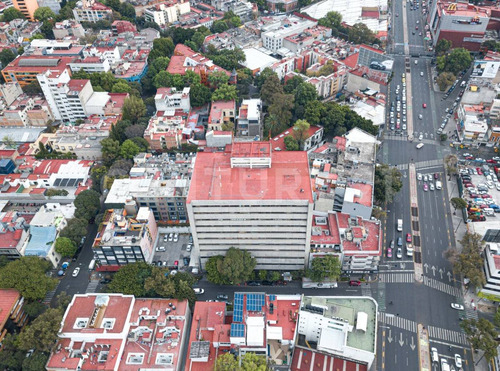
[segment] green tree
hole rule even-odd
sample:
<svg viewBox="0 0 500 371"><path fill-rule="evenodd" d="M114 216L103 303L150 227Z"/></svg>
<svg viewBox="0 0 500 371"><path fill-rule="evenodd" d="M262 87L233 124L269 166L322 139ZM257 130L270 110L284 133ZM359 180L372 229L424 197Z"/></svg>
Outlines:
<svg viewBox="0 0 500 371"><path fill-rule="evenodd" d="M447 134L443 133L441 134L440 135L440 140L441 142L445 142L448 138Z"/></svg>
<svg viewBox="0 0 500 371"><path fill-rule="evenodd" d="M307 103L305 108L304 119L312 125L319 125L322 120L322 118L325 113L325 106L319 101L311 101Z"/></svg>
<svg viewBox="0 0 500 371"><path fill-rule="evenodd" d="M131 125L126 128L125 131L125 135L127 139L135 138L137 137L142 138L145 130L145 126L137 124L133 125Z"/></svg>
<svg viewBox="0 0 500 371"><path fill-rule="evenodd" d="M164 297L174 297L176 288L175 286L175 282L165 276L165 270L158 267L152 267L151 275L144 280L144 289L149 293L156 293L157 296Z"/></svg>
<svg viewBox="0 0 500 371"><path fill-rule="evenodd" d="M455 82L456 78L454 74L450 72L443 72L438 75L436 82L438 85L441 91L444 91Z"/></svg>
<svg viewBox="0 0 500 371"><path fill-rule="evenodd" d="M294 96L289 94L285 94L277 93L272 98L272 103L268 109L268 113L275 116L282 124L288 126L292 118L292 110L294 106Z"/></svg>
<svg viewBox="0 0 500 371"><path fill-rule="evenodd" d="M60 232L60 237L66 237L70 239L77 246L79 246L81 241L83 237L87 235L87 231L88 221L78 218L74 218L69 220L68 221L66 227Z"/></svg>
<svg viewBox="0 0 500 371"><path fill-rule="evenodd" d="M232 353L228 352L224 353L217 357L214 368L214 370L221 371L238 371L239 369L239 363L235 356Z"/></svg>
<svg viewBox="0 0 500 371"><path fill-rule="evenodd" d="M494 316L493 323L494 321L495 326L500 327L500 308L497 308L497 310Z"/></svg>
<svg viewBox="0 0 500 371"><path fill-rule="evenodd" d="M397 169L386 164L379 164L375 169L375 179L374 196L376 201L379 205L383 205L384 203L392 201L395 194L402 188L401 173Z"/></svg>
<svg viewBox="0 0 500 371"><path fill-rule="evenodd" d="M382 208L378 207L374 207L372 210L372 217L373 217L381 221L386 219L387 218L387 214Z"/></svg>
<svg viewBox="0 0 500 371"><path fill-rule="evenodd" d="M225 84L228 84L229 80L229 76L223 71L216 71L210 74L209 73L208 80L209 82L211 87L216 89L217 88Z"/></svg>
<svg viewBox="0 0 500 371"><path fill-rule="evenodd" d="M325 17L319 19L318 24L322 26L327 27L332 29L332 36L337 37L341 33L345 33L345 27L342 26L342 15L336 11L332 11L327 13Z"/></svg>
<svg viewBox="0 0 500 371"><path fill-rule="evenodd" d="M211 97L212 101L225 101L236 100L238 96L237 95L237 91L236 86L232 85L224 84L218 87L214 92Z"/></svg>
<svg viewBox="0 0 500 371"><path fill-rule="evenodd" d="M281 274L277 271L272 271L271 273L270 280L274 282L277 281L281 280Z"/></svg>
<svg viewBox="0 0 500 371"><path fill-rule="evenodd" d="M201 83L201 78L196 72L189 70L187 71L186 71L184 76L183 78L184 82L184 86L188 86L189 87L195 84Z"/></svg>
<svg viewBox="0 0 500 371"><path fill-rule="evenodd" d="M14 60L16 56L12 50L7 48L6 48L1 51L0 52L0 60L1 66L5 67L6 66L12 61Z"/></svg>
<svg viewBox="0 0 500 371"><path fill-rule="evenodd" d="M269 114L265 119L264 126L264 136L271 138L281 133L288 128L288 123L283 122L279 117L273 114Z"/></svg>
<svg viewBox="0 0 500 371"><path fill-rule="evenodd" d="M22 364L22 370L25 371L37 371L45 369L46 364L48 360L49 356L47 353L45 353L37 351L33 353L30 357L25 358L25 359Z"/></svg>
<svg viewBox="0 0 500 371"><path fill-rule="evenodd" d="M481 46L486 49L489 50L494 51L498 51L500 47L500 44L495 41L490 39L483 42Z"/></svg>
<svg viewBox="0 0 500 371"><path fill-rule="evenodd" d="M325 279L337 280L339 278L341 271L341 264L337 256L329 255L319 258L314 258L311 263L311 268L308 272L308 277L317 282L321 282Z"/></svg>
<svg viewBox="0 0 500 371"><path fill-rule="evenodd" d="M214 22L211 28L211 31L214 33L221 33L229 29L228 25L227 24L224 20L218 20Z"/></svg>
<svg viewBox="0 0 500 371"><path fill-rule="evenodd" d="M271 76L275 76L279 80L278 76L274 71L269 68L265 68L261 73L259 73L255 79L255 85L259 88L257 89L261 90L264 84Z"/></svg>
<svg viewBox="0 0 500 371"><path fill-rule="evenodd" d="M153 267L145 262L140 262L138 263L128 264L122 267L114 276L111 282L108 286L109 292L117 292L138 297L144 297L151 296L154 292L154 290L149 289L150 285L146 290L145 283L147 278L151 277Z"/></svg>
<svg viewBox="0 0 500 371"><path fill-rule="evenodd" d="M365 24L361 23L355 23L348 31L348 37L349 41L355 44L370 44L374 43L376 39L374 34Z"/></svg>
<svg viewBox="0 0 500 371"><path fill-rule="evenodd" d="M60 254L64 257L73 257L77 250L77 248L73 241L66 237L60 237L56 239L55 248L56 252Z"/></svg>
<svg viewBox="0 0 500 371"><path fill-rule="evenodd" d="M460 324L473 348L476 350L484 350L484 356L488 362L498 355L497 349L498 345L496 340L498 336L498 333L491 322L484 318L480 318L479 320L471 319L463 320Z"/></svg>
<svg viewBox="0 0 500 371"><path fill-rule="evenodd" d="M57 18L54 12L48 7L40 7L36 9L34 13L34 17L37 21L44 22Z"/></svg>
<svg viewBox="0 0 500 371"><path fill-rule="evenodd" d="M23 13L19 10L13 7L12 7L5 9L2 16L2 21L7 22L9 22L15 19L25 19L25 17Z"/></svg>
<svg viewBox="0 0 500 371"><path fill-rule="evenodd" d="M435 50L437 55L443 55L447 53L451 48L452 46L452 42L448 40L444 39L441 39L437 42Z"/></svg>
<svg viewBox="0 0 500 371"><path fill-rule="evenodd" d="M106 138L101 141L101 147L103 159L105 164L109 166L110 165L117 159L120 152L120 145L119 141L110 138Z"/></svg>
<svg viewBox="0 0 500 371"><path fill-rule="evenodd" d="M120 156L125 159L133 159L140 151L140 150L139 146L130 139L128 139L121 145L120 150Z"/></svg>
<svg viewBox="0 0 500 371"><path fill-rule="evenodd" d="M132 89L131 87L126 81L122 80L113 85L111 93L131 93Z"/></svg>
<svg viewBox="0 0 500 371"><path fill-rule="evenodd" d="M310 128L310 124L305 120L297 120L294 125L293 128L293 135L295 139L296 139L300 149L301 148L302 148L306 139L308 138L308 132Z"/></svg>
<svg viewBox="0 0 500 371"><path fill-rule="evenodd" d="M268 371L269 369L267 365L266 357L262 355L258 355L252 352L248 352L243 355L238 356L229 352L221 355L216 359L216 363L213 370L220 371ZM239 362L238 357L241 357L241 367L239 366Z"/></svg>
<svg viewBox="0 0 500 371"><path fill-rule="evenodd" d="M301 76L303 75L296 75L291 78L287 80L284 86L284 92L288 94L294 94L294 93L298 86L304 83L304 81L302 77Z"/></svg>
<svg viewBox="0 0 500 371"><path fill-rule="evenodd" d="M18 334L13 334L7 333L5 337L2 341L2 351L0 351L0 369L5 370L12 370L19 371L23 370L22 365L25 358L26 352L19 349L18 342Z"/></svg>
<svg viewBox="0 0 500 371"><path fill-rule="evenodd" d="M30 83L24 86L22 89L24 93L30 96L38 95L42 94L42 91L40 86L38 80L35 80Z"/></svg>
<svg viewBox="0 0 500 371"><path fill-rule="evenodd" d="M46 275L46 272L51 269L51 264L47 261L34 256L27 256L11 262L0 269L0 288L13 288L18 290L25 299L30 300L36 300L43 299L47 292L55 288L57 280Z"/></svg>
<svg viewBox="0 0 500 371"><path fill-rule="evenodd" d="M460 242L463 248L461 252L458 256L457 260L454 266L454 270L459 273L470 279L471 284L478 288L484 285L486 282L483 269L484 260L481 255L482 249L482 236L476 233L466 233Z"/></svg>
<svg viewBox="0 0 500 371"><path fill-rule="evenodd" d="M298 143L296 139L292 136L286 136L284 139L285 149L288 151L296 151L300 150L299 144Z"/></svg>
<svg viewBox="0 0 500 371"><path fill-rule="evenodd" d="M171 57L173 53L175 46L171 38L167 37L168 38L161 38L153 40L153 47L148 57L148 63L153 63L157 58L162 57Z"/></svg>
<svg viewBox="0 0 500 371"><path fill-rule="evenodd" d="M208 261L205 268L207 272L209 280L214 283L223 284L231 283L232 284L241 283L248 280L253 274L256 263L256 259L247 251L231 247L226 253L225 257L219 256L211 257Z"/></svg>
<svg viewBox="0 0 500 371"><path fill-rule="evenodd" d="M153 78L153 84L156 88L165 87L170 87L173 85L172 81L173 83L172 75L168 72L164 70L157 73Z"/></svg>
<svg viewBox="0 0 500 371"><path fill-rule="evenodd" d="M280 94L284 94L284 90L278 77L276 74L270 74L267 78L263 84L260 92L261 98L265 103L267 105L271 105L273 102L273 96Z"/></svg>
<svg viewBox="0 0 500 371"><path fill-rule="evenodd" d="M458 159L456 155L447 155L445 158L446 172L447 172L449 176L451 176L457 173L457 171Z"/></svg>
<svg viewBox="0 0 500 371"><path fill-rule="evenodd" d="M13 140L11 136L5 135L1 140L6 147L11 148L17 148L16 142Z"/></svg>
<svg viewBox="0 0 500 371"><path fill-rule="evenodd" d="M35 319L47 309L46 305L39 301L31 301L26 303L23 307L24 312L28 315L31 320Z"/></svg>
<svg viewBox="0 0 500 371"><path fill-rule="evenodd" d="M258 273L259 279L262 280L266 280L267 278L267 274L269 273L265 270L259 270Z"/></svg>
<svg viewBox="0 0 500 371"><path fill-rule="evenodd" d="M133 5L129 3L123 2L125 3L121 3L119 7L119 11L122 16L132 20L135 19L136 15L135 9Z"/></svg>
<svg viewBox="0 0 500 371"><path fill-rule="evenodd" d="M207 274L207 279L212 283L220 285L229 283L223 276L219 271L219 266L223 265L224 257L225 256L219 255L213 256L208 259L205 265L205 269Z"/></svg>
<svg viewBox="0 0 500 371"><path fill-rule="evenodd" d="M464 48L456 48L451 50L451 52L447 55L446 60L446 64L445 69L447 72L451 72L455 74L455 75L461 71L469 68L473 60L472 56L468 50Z"/></svg>
<svg viewBox="0 0 500 371"><path fill-rule="evenodd" d="M76 208L75 213L75 217L83 219L88 221L95 216L100 208L100 194L93 190L85 190L77 195L74 201L74 204Z"/></svg>
<svg viewBox="0 0 500 371"><path fill-rule="evenodd" d="M450 200L451 205L453 206L455 210L458 209L463 209L467 207L467 202L463 199L459 197L455 197Z"/></svg>
<svg viewBox="0 0 500 371"><path fill-rule="evenodd" d="M123 118L124 120L128 120L135 124L138 120L138 119L146 114L146 107L143 100L134 96L130 96L124 100L124 103L122 108Z"/></svg>
<svg viewBox="0 0 500 371"><path fill-rule="evenodd" d="M41 352L50 352L56 341L58 336L58 332L60 328L63 315L62 310L50 308L33 321L30 326L26 327L19 335L19 347L24 350L34 349Z"/></svg>

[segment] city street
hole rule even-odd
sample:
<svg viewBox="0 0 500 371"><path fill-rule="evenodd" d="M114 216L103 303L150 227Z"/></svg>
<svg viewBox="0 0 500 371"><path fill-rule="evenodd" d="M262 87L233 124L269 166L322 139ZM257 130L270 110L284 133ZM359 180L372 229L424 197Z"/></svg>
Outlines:
<svg viewBox="0 0 500 371"><path fill-rule="evenodd" d="M429 366L428 353L432 347L437 348L440 358L446 358L452 365L454 354L459 353L464 360L464 370L474 370L469 344L459 325L459 317L477 318L477 312L472 310L458 311L451 307L451 303L464 304L461 285L453 275L451 264L443 257L444 251L455 244L443 158L452 151L447 142L441 142L437 132L446 114L445 110L452 105L460 90L456 89L445 101L444 94L434 90L431 57L427 56L427 45L420 33L424 34L425 20L422 14L422 8L411 11L409 2L394 2L393 7L391 38L393 43L389 48L394 59L393 76L388 95L388 108L396 99L396 85L402 85L402 74L406 72L407 86L406 92L408 120L408 130L398 135L387 127L383 135L384 143L378 157L379 161L397 167L403 175L403 187L392 203L388 203L384 247L384 261L377 282L371 284L371 290L379 293L378 300L381 312L378 345L377 369L394 370L418 370L426 361ZM403 259L387 258L385 249L400 236L404 241L407 233L416 233L412 241L421 248L416 265L411 257L403 255ZM416 173L429 176L431 182L439 180L443 183L443 190L424 190L424 181L410 178L410 169L413 165ZM427 342L423 348L416 345L424 327ZM403 231L398 233L396 226L398 219L403 219ZM419 201L415 208L416 214L412 215L412 198ZM454 131L453 125L448 125L443 132ZM420 150L415 147L420 142L425 146ZM433 364L431 370L440 369L439 365ZM413 195L410 181L414 182Z"/></svg>

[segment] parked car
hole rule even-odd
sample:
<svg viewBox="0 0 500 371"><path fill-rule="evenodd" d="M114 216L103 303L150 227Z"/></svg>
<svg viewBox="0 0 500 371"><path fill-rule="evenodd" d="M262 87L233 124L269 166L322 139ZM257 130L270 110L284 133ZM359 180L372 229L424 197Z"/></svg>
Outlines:
<svg viewBox="0 0 500 371"><path fill-rule="evenodd" d="M193 288L195 294L198 295L204 294L204 289L200 288Z"/></svg>
<svg viewBox="0 0 500 371"><path fill-rule="evenodd" d="M427 184L424 184L423 186L423 190L426 191L428 191L429 188Z"/></svg>
<svg viewBox="0 0 500 371"><path fill-rule="evenodd" d="M76 268L75 269L72 274L73 277L77 277L80 271L80 268L78 267Z"/></svg>
<svg viewBox="0 0 500 371"><path fill-rule="evenodd" d="M248 281L247 284L247 286L261 286L261 283L257 281Z"/></svg>
<svg viewBox="0 0 500 371"><path fill-rule="evenodd" d="M349 286L361 286L361 281L357 280L350 280L349 282Z"/></svg>
<svg viewBox="0 0 500 371"><path fill-rule="evenodd" d="M216 296L217 300L227 301L228 299L228 295L224 294L220 294Z"/></svg>

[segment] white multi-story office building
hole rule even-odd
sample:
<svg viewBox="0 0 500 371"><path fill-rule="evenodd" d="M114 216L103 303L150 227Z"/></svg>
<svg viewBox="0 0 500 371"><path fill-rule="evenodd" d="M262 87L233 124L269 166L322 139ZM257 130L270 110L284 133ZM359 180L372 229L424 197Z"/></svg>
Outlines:
<svg viewBox="0 0 500 371"><path fill-rule="evenodd" d="M91 97L94 92L90 80L72 80L67 69L60 71L55 71L49 70L42 74L36 75L45 97L56 120L72 121L87 117L85 110L85 105Z"/></svg>
<svg viewBox="0 0 500 371"><path fill-rule="evenodd" d="M299 18L294 16L290 16L278 22L265 27L269 29L262 33L262 42L264 47L272 51L276 51L283 47L283 42L285 38L295 34L299 34L309 28L316 26L317 22L307 19Z"/></svg>
<svg viewBox="0 0 500 371"><path fill-rule="evenodd" d="M181 0L180 2L172 2L168 1L160 4L156 4L149 8L144 10L144 16L147 21L154 22L160 26L164 26L168 24L171 24L177 21L180 15L188 13L191 11L189 1L185 1Z"/></svg>
<svg viewBox="0 0 500 371"><path fill-rule="evenodd" d="M197 156L187 202L187 207L195 248L193 252L203 267L210 256L223 255L231 247L247 250L257 259L257 269L272 269L291 270L302 269L306 266L309 256L313 200L306 152L273 152L269 142L232 143L231 152L200 152Z"/></svg>

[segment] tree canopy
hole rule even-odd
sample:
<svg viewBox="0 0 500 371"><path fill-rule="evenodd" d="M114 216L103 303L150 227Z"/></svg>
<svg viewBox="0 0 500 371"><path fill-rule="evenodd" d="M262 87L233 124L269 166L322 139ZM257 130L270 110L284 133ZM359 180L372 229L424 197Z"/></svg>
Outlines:
<svg viewBox="0 0 500 371"><path fill-rule="evenodd" d="M327 256L314 258L311 263L311 269L307 273L308 277L312 279L313 281L320 282L326 279L337 280L341 273L341 264L338 257L333 255L325 255Z"/></svg>
<svg viewBox="0 0 500 371"><path fill-rule="evenodd" d="M438 57L437 60L436 65L439 71L444 72L450 72L455 75L464 70L470 67L473 60L472 56L468 50L464 48L455 48L450 51L446 54Z"/></svg>
<svg viewBox="0 0 500 371"><path fill-rule="evenodd" d="M467 232L460 242L463 248L454 265L454 270L462 274L469 279L471 284L477 287L483 286L486 282L486 281L483 269L484 260L481 255L482 249L482 238L480 234Z"/></svg>
<svg viewBox="0 0 500 371"><path fill-rule="evenodd" d="M284 141L285 147L287 151L298 151L299 149L299 145L296 139L292 136L286 136L284 139Z"/></svg>
<svg viewBox="0 0 500 371"><path fill-rule="evenodd" d="M137 97L133 96L129 96L129 97L125 99L122 109L123 117L124 120L128 120L136 124L140 117L144 116L146 113L146 108L145 104L143 100Z"/></svg>
<svg viewBox="0 0 500 371"><path fill-rule="evenodd" d="M238 284L247 281L252 277L254 269L256 265L256 259L247 251L232 247L227 251L225 256L215 256L208 259L205 268L207 272L208 278L211 282L218 284Z"/></svg>
<svg viewBox="0 0 500 371"><path fill-rule="evenodd" d="M77 248L73 241L66 237L60 237L56 239L55 246L55 251L60 254L64 257L73 257L77 250Z"/></svg>
<svg viewBox="0 0 500 371"><path fill-rule="evenodd" d="M9 22L15 19L24 19L26 18L23 13L19 10L13 7L8 7L10 8L5 9L2 15L2 21L5 22Z"/></svg>
<svg viewBox="0 0 500 371"><path fill-rule="evenodd" d="M220 371L265 371L269 370L266 361L266 357L262 355L258 355L252 352L248 352L241 356L241 368L239 365L238 355L235 355L229 352L221 355L216 359L215 370Z"/></svg>
<svg viewBox="0 0 500 371"><path fill-rule="evenodd" d="M5 266L0 269L0 288L13 288L18 290L25 299L30 300L36 300L43 299L47 293L56 287L57 280L46 275L46 272L51 269L51 264L47 261L34 256L26 256L10 262Z"/></svg>
<svg viewBox="0 0 500 371"><path fill-rule="evenodd" d="M27 327L20 333L18 341L20 348L26 351L32 349L42 352L50 352L56 341L58 336L58 332L60 328L63 315L62 311L60 309L50 308L38 317Z"/></svg>
<svg viewBox="0 0 500 371"><path fill-rule="evenodd" d="M375 169L374 197L376 201L380 206L387 202L391 202L395 194L402 188L401 173L397 169L386 164L378 164Z"/></svg>
<svg viewBox="0 0 500 371"><path fill-rule="evenodd" d="M491 322L484 318L480 318L479 320L471 319L463 320L460 324L471 344L474 349L484 350L484 356L489 362L498 355L497 349L498 345L497 341L498 333Z"/></svg>
<svg viewBox="0 0 500 371"><path fill-rule="evenodd" d="M450 200L450 202L456 211L456 209L463 209L467 207L467 202L463 199L459 197L455 197Z"/></svg>
<svg viewBox="0 0 500 371"><path fill-rule="evenodd" d="M76 218L68 220L66 227L60 232L60 237L66 237L70 239L76 246L80 246L79 245L83 237L87 235L87 231L88 221L84 219Z"/></svg>
<svg viewBox="0 0 500 371"><path fill-rule="evenodd" d="M88 221L95 216L100 208L100 194L93 190L86 190L77 195L75 199L74 204L76 208L75 213L75 217L83 219Z"/></svg>
<svg viewBox="0 0 500 371"><path fill-rule="evenodd" d="M237 90L235 85L224 84L220 86L213 92L212 97L211 96L212 101L225 101L236 100L238 96L237 94Z"/></svg>

